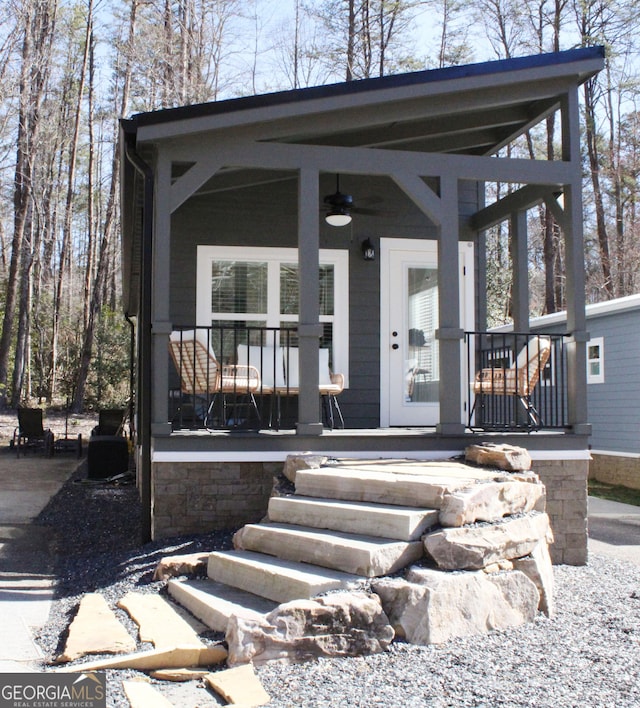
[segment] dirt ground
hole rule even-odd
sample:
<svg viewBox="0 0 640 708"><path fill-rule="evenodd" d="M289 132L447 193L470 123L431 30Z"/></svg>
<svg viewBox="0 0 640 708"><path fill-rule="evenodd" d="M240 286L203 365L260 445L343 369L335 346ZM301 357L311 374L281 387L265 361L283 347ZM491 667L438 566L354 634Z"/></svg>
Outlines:
<svg viewBox="0 0 640 708"><path fill-rule="evenodd" d="M76 440L79 433L82 437L83 447L85 451L92 430L97 423L97 414L70 415L67 420L64 412L44 412L44 427L51 429L56 440L67 437ZM13 438L14 432L17 426L17 415L15 411L0 412L0 451L4 453L9 451L9 446ZM42 465L42 457L38 455L28 455L21 459L21 470L28 464Z"/></svg>

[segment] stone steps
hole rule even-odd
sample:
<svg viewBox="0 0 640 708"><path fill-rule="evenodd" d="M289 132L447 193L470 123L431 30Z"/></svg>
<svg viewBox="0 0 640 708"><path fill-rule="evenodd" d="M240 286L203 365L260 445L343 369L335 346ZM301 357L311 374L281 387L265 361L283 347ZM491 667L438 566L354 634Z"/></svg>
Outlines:
<svg viewBox="0 0 640 708"><path fill-rule="evenodd" d="M282 604L295 599L308 598L332 590L356 588L363 579L358 576L309 564L285 560L249 551L215 551L210 554L208 564L208 577L214 581L247 591Z"/></svg>
<svg viewBox="0 0 640 708"><path fill-rule="evenodd" d="M424 556L424 547L420 540L411 542L390 540L385 538L322 530L295 525L267 523L269 524L250 524L243 527L234 537L234 544L237 549L253 551L275 556L287 560L305 562L365 577L377 577L393 573Z"/></svg>
<svg viewBox="0 0 640 708"><path fill-rule="evenodd" d="M268 511L269 520L273 522L303 525L309 527L334 530L348 533L368 535L403 541L416 541L430 528L438 523L438 511L433 509L423 509L379 503L356 502L333 499L296 496L272 497L269 502Z"/></svg>
<svg viewBox="0 0 640 708"><path fill-rule="evenodd" d="M339 466L316 469L299 470L296 474L295 491L296 495L337 499L351 501L404 506L429 509L439 509L445 494L465 487L475 481L470 475L451 478L447 477L445 468L437 468L433 474L420 473L418 468L412 468L412 473Z"/></svg>
<svg viewBox="0 0 640 708"><path fill-rule="evenodd" d="M327 655L327 641L331 646L330 655L343 655L347 636L352 654L383 650L393 633L413 643L440 643L454 637L507 629L533 620L538 609L553 617L553 576L548 549L552 536L547 515L543 513L544 489L533 472L510 475L496 468L482 469L447 461L426 464L408 461L347 461L317 469L295 468L295 494L271 497L265 522L246 525L234 535L234 551L216 551L208 555L208 580L170 581L168 593L209 627L226 633L230 662L244 663ZM379 628L371 618L375 609L385 619ZM438 569L415 564L425 555ZM350 628L342 628L337 618L346 618ZM366 635L365 648L358 642ZM402 578L397 571L408 569Z"/></svg>
<svg viewBox="0 0 640 708"><path fill-rule="evenodd" d="M173 579L168 582L168 592L172 598L210 628L216 631L222 632L226 631L229 618L233 615L249 619L259 619L276 607L277 603L231 586L205 579L197 579L181 580Z"/></svg>

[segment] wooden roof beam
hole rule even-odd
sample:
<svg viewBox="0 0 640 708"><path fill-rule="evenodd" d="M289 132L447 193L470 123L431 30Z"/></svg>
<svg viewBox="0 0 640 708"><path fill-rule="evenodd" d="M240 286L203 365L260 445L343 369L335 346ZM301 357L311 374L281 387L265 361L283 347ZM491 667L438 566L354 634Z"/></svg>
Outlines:
<svg viewBox="0 0 640 708"><path fill-rule="evenodd" d="M486 230L509 218L515 212L524 211L544 201L546 197L552 197L553 193L558 191L557 187L551 188L547 185L529 184L511 193L472 215L469 219L469 226L472 230L479 231Z"/></svg>

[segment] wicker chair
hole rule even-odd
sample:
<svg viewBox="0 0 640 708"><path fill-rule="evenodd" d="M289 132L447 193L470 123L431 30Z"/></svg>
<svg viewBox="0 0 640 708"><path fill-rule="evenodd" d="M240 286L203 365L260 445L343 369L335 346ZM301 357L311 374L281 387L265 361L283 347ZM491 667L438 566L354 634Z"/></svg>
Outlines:
<svg viewBox="0 0 640 708"><path fill-rule="evenodd" d="M260 415L254 394L261 389L260 375L256 367L244 365L224 365L219 363L210 344L206 329L175 331L171 333L169 345L171 357L180 378L182 394L204 398L208 401L204 422L204 426L209 430L212 426L214 406L219 393L222 397L223 421L226 426L228 419L228 396L242 396L246 396L260 423Z"/></svg>
<svg viewBox="0 0 640 708"><path fill-rule="evenodd" d="M344 375L340 373L333 373L329 366L329 348L319 348L319 385L318 389L322 400L323 410L328 427L334 429L336 421L336 413L340 428L344 428L344 421L337 397L344 389ZM285 350L284 357L286 376L286 386L276 390L279 395L298 395L300 378L299 365L299 353L297 348Z"/></svg>
<svg viewBox="0 0 640 708"><path fill-rule="evenodd" d="M478 400L482 401L482 396L513 396L520 402L528 418L530 426L537 429L543 425L543 421L532 400L532 395L551 353L551 341L545 337L534 337L525 344L512 366L508 368L485 368L476 374L473 387L475 398L469 417L470 425Z"/></svg>

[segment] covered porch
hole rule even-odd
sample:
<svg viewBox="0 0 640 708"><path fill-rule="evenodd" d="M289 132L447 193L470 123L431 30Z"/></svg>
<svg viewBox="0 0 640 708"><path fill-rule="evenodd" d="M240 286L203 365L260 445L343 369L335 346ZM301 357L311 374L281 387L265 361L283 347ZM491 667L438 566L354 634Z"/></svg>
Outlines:
<svg viewBox="0 0 640 708"><path fill-rule="evenodd" d="M173 431L235 431L296 429L300 388L300 368L297 327L277 328L225 326L205 327L189 325L172 330L169 348L177 380L172 380L168 393L170 418ZM566 337L561 334L528 333L464 332L465 368L463 411L467 414L465 426L473 431L498 432L567 431L568 374ZM413 339L412 359L406 359L400 377L402 405L417 410L417 414L427 419L437 401L437 363L426 346L424 330L410 329L408 339ZM332 349L329 345L319 349L318 384L319 417L325 429L363 428L361 418L345 422L340 403L345 391L345 375L331 368Z"/></svg>
<svg viewBox="0 0 640 708"><path fill-rule="evenodd" d="M177 530L161 514L164 471L179 476L195 463L193 490L202 487L210 464L260 464L262 471L300 449L329 455L430 456L459 453L473 439L511 440L521 435L544 459L586 459L589 429L586 404L586 344L578 87L603 67L602 48L590 48L257 96L141 114L122 122L122 206L125 308L137 331L137 455L140 487L159 534ZM534 426L518 395L507 400L505 379L477 399L474 384L477 372L508 360L516 376L524 370L517 353L530 338L529 311L527 211L544 201L562 228L566 272L567 328L555 347L562 377L537 383L533 396L555 396L551 404L529 397L540 416ZM484 349L487 331L485 230L502 221L509 221L512 245L512 307L514 330L525 339ZM559 113L561 150L556 160L511 158L503 149L554 112ZM184 382L182 374L192 354L172 354L172 340L200 330L217 363L205 365L205 385ZM324 218L339 197L348 222L342 228L329 225ZM514 185L510 195L487 204L488 183ZM321 401L338 405L343 419L323 417ZM234 406L243 395L250 403L241 414ZM331 376L323 381L325 356Z"/></svg>

